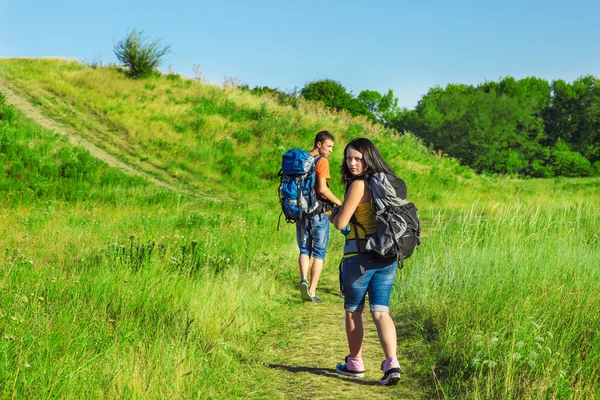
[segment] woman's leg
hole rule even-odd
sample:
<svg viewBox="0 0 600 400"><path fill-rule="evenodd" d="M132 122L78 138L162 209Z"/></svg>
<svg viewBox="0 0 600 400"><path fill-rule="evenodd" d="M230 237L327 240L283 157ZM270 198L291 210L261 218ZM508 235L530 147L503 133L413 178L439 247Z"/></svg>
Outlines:
<svg viewBox="0 0 600 400"><path fill-rule="evenodd" d="M381 346L387 359L391 357L396 357L397 345L397 339L395 325L389 313L389 302L396 270L396 264L395 262L377 270L374 275L371 281L368 289L371 306L372 317L377 329Z"/></svg>
<svg viewBox="0 0 600 400"><path fill-rule="evenodd" d="M358 358L362 357L362 347L364 332L362 317L362 312L364 308L366 294L371 276L373 272L362 273L358 255L343 259L342 270L342 282L344 290L344 299L345 315L346 333L350 352L350 356Z"/></svg>
<svg viewBox="0 0 600 400"><path fill-rule="evenodd" d="M374 311L372 314L373 320L376 326L380 342L386 358L396 357L397 345L397 339L395 325L390 315L386 312Z"/></svg>
<svg viewBox="0 0 600 400"><path fill-rule="evenodd" d="M345 313L346 328L346 332L348 343L349 348L350 356L356 358L362 358L362 347L364 335L364 329L362 319L362 311L351 312L346 310Z"/></svg>

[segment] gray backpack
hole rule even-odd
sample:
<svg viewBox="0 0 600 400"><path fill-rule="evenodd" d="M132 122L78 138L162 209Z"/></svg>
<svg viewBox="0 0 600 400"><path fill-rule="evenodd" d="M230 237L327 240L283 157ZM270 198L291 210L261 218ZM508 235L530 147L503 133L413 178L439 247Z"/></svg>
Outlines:
<svg viewBox="0 0 600 400"><path fill-rule="evenodd" d="M368 186L372 192L374 206L376 213L375 221L377 229L375 233L367 237L364 250L373 252L382 258L389 259L396 259L400 264L401 269L404 265L404 260L412 255L417 246L420 245L420 223L415 205L411 202L406 200L406 185L403 180L391 174L380 172L372 175L367 181ZM360 225L354 220L354 224Z"/></svg>

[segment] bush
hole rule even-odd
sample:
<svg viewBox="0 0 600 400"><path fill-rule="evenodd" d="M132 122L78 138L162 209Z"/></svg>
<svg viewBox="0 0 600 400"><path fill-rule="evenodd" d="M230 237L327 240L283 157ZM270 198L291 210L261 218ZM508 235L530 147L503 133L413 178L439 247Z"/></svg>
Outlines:
<svg viewBox="0 0 600 400"><path fill-rule="evenodd" d="M164 56L170 52L170 44L159 48L159 39L146 45L146 37L143 35L144 31L137 32L134 28L127 36L114 46L114 52L117 58L128 70L128 75L133 78L146 76L152 73L161 63Z"/></svg>
<svg viewBox="0 0 600 400"><path fill-rule="evenodd" d="M600 161L597 161L593 163L592 167L594 176L600 176Z"/></svg>
<svg viewBox="0 0 600 400"><path fill-rule="evenodd" d="M566 143L560 140L557 143L553 152L553 161L552 165L554 169L555 174L568 177L588 176L592 175L592 166L589 160L579 153L574 151L571 151Z"/></svg>

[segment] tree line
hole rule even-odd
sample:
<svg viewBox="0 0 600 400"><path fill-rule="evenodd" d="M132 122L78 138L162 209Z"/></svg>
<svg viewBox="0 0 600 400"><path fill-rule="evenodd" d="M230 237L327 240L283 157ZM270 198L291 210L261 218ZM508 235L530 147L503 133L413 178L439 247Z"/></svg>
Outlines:
<svg viewBox="0 0 600 400"><path fill-rule="evenodd" d="M600 175L600 80L590 75L579 78L571 84L559 79L550 83L542 79L533 77L517 80L509 76L497 82L486 82L476 87L468 85L452 84L443 89L439 87L430 89L422 98L414 110L400 112L391 125L400 131L411 131L423 138L426 143L456 158L480 172L523 175L536 177Z"/></svg>
<svg viewBox="0 0 600 400"><path fill-rule="evenodd" d="M354 116L364 115L371 120L402 132L409 131L422 138L430 148L448 154L479 172L522 175L531 177L576 176L600 176L600 81L589 74L570 83L563 80L548 81L534 77L517 80L511 77L504 78L497 82L486 82L477 86L450 83L446 88L434 87L423 96L414 110L400 109L392 90L384 94L371 90L363 90L356 97L336 81L328 79L307 83L302 89L285 92L268 87L242 88L258 95L268 93L277 97L280 103L294 106L299 95L337 110L345 110Z"/></svg>

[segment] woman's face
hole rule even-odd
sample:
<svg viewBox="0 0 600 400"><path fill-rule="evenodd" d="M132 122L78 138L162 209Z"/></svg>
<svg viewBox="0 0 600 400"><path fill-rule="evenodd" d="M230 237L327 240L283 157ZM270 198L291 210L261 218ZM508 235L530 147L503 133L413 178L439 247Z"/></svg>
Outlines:
<svg viewBox="0 0 600 400"><path fill-rule="evenodd" d="M349 145L346 151L346 156L345 161L348 168L351 174L356 176L361 174L367 169L364 163L363 154L358 151Z"/></svg>

